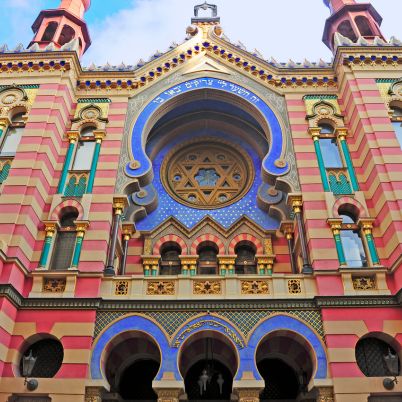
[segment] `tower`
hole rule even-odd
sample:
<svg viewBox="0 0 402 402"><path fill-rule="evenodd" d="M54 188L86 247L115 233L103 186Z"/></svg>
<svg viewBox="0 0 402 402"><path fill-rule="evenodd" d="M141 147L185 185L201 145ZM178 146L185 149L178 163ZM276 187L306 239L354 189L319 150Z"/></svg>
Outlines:
<svg viewBox="0 0 402 402"><path fill-rule="evenodd" d="M376 37L385 39L380 29L382 18L372 5L368 3L358 3L354 0L324 0L325 5L331 10L331 16L326 20L323 37L323 42L332 50L334 50L334 36L336 31L353 42L355 42L361 37L371 42Z"/></svg>
<svg viewBox="0 0 402 402"><path fill-rule="evenodd" d="M78 40L78 49L79 56L82 56L89 47L91 43L91 41L86 23L83 18L85 12L90 8L91 0L62 0L58 9L42 10L32 26L35 35L30 45L38 44L39 48L44 48L52 43L57 49L68 43L74 39Z"/></svg>

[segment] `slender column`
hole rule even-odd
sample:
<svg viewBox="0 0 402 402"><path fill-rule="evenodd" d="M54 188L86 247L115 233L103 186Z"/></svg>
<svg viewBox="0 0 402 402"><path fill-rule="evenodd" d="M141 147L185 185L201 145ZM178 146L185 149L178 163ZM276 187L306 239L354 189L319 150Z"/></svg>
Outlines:
<svg viewBox="0 0 402 402"><path fill-rule="evenodd" d="M197 260L198 256L180 256L181 262L181 274L186 276L190 275L194 275L196 274L196 270Z"/></svg>
<svg viewBox="0 0 402 402"><path fill-rule="evenodd" d="M218 256L219 266L219 274L223 276L230 275L234 275L235 271L235 256L226 256L220 255L222 256Z"/></svg>
<svg viewBox="0 0 402 402"><path fill-rule="evenodd" d="M293 239L294 237L294 223L290 221L283 221L281 224L280 230L284 235L287 241L289 253L290 258L291 270L293 274L297 274L298 273L293 251L294 245Z"/></svg>
<svg viewBox="0 0 402 402"><path fill-rule="evenodd" d="M346 258L344 252L342 243L340 233L342 226L342 219L328 219L327 221L331 228L334 237L337 253L340 266L345 266L347 265Z"/></svg>
<svg viewBox="0 0 402 402"><path fill-rule="evenodd" d="M102 131L95 131L94 134L96 141L96 143L90 172L89 176L87 189L86 193L92 193L97 167L102 141L106 134Z"/></svg>
<svg viewBox="0 0 402 402"><path fill-rule="evenodd" d="M4 133L6 133L7 129L11 122L10 121L8 118L1 118L0 121L0 143L1 145L2 138Z"/></svg>
<svg viewBox="0 0 402 402"><path fill-rule="evenodd" d="M104 275L109 276L114 276L115 274L114 262L117 242L118 236L119 225L124 208L128 205L127 197L115 197L113 200L113 216L112 221L111 240L109 246L106 266L104 271Z"/></svg>
<svg viewBox="0 0 402 402"><path fill-rule="evenodd" d="M121 275L125 275L127 259L128 249L128 244L133 234L134 228L132 224L124 224L123 227L123 254L121 264Z"/></svg>
<svg viewBox="0 0 402 402"><path fill-rule="evenodd" d="M358 223L359 225L362 229L365 236L366 241L367 245L370 255L371 261L373 265L380 265L380 262L376 248L372 234L373 226L373 219L369 218L371 219L360 219Z"/></svg>
<svg viewBox="0 0 402 402"><path fill-rule="evenodd" d="M330 187L328 181L327 175L323 158L321 150L319 141L320 137L320 133L321 129L318 127L314 128L310 128L309 131L311 135L314 142L314 145L320 172L321 178L323 185L323 187L325 192L329 192L330 191Z"/></svg>
<svg viewBox="0 0 402 402"><path fill-rule="evenodd" d="M288 199L293 211L296 220L300 242L303 265L302 272L304 274L310 274L313 272L312 267L310 263L308 252L307 241L305 233L305 229L303 220L302 215L302 207L303 203L301 195L295 195L289 194Z"/></svg>
<svg viewBox="0 0 402 402"><path fill-rule="evenodd" d="M359 191L359 187L357 179L350 154L349 151L346 140L347 133L347 129L345 128L338 128L336 131L343 153L344 157L347 167L353 190L355 191Z"/></svg>
<svg viewBox="0 0 402 402"><path fill-rule="evenodd" d="M89 225L89 221L75 221L77 233L75 247L72 260L71 268L77 268L79 263L82 247L83 239L86 231Z"/></svg>
<svg viewBox="0 0 402 402"><path fill-rule="evenodd" d="M57 223L55 222L45 221L45 231L46 233L45 240L42 251L38 268L41 269L46 268L48 260L49 254L53 239L55 233L57 229Z"/></svg>
<svg viewBox="0 0 402 402"><path fill-rule="evenodd" d="M74 152L75 145L78 139L79 135L79 133L74 131L67 132L67 136L69 140L69 145L66 156L63 168L58 187L57 192L59 194L63 193L65 186L66 181L71 162L72 156Z"/></svg>

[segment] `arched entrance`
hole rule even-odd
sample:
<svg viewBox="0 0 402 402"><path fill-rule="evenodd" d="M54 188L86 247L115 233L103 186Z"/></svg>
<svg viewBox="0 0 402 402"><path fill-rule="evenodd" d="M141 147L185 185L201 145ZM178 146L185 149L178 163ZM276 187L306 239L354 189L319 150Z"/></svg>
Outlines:
<svg viewBox="0 0 402 402"><path fill-rule="evenodd" d="M236 373L238 365L238 360L236 350L229 340L219 332L211 331L202 331L195 334L188 339L183 346L179 358L179 368L184 380L187 397L189 401L194 400L224 400L229 401L231 397L233 383L233 379Z"/></svg>
<svg viewBox="0 0 402 402"><path fill-rule="evenodd" d="M265 387L260 396L261 402L288 401L287 402L308 400L307 391L307 386L313 374L313 362L311 352L311 348L304 338L293 332L285 330L278 330L267 335L260 343L257 349L256 356L257 367L265 382Z"/></svg>
<svg viewBox="0 0 402 402"><path fill-rule="evenodd" d="M105 375L110 385L111 393L118 394L118 401L157 401L157 395L152 387L152 382L158 373L161 361L161 356L158 345L150 336L145 333L138 331L130 331L119 335L108 345L105 356Z"/></svg>

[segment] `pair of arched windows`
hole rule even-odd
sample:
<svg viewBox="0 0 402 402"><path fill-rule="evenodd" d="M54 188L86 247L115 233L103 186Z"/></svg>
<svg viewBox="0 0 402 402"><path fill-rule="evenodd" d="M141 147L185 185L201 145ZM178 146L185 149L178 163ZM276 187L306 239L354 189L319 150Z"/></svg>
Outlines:
<svg viewBox="0 0 402 402"><path fill-rule="evenodd" d="M59 37L58 40L55 40L55 35L58 28L58 22L52 21L47 26L41 40L44 42L49 42L53 41L57 42L61 46L62 46L74 39L76 35L75 31L72 27L68 25L64 25Z"/></svg>
<svg viewBox="0 0 402 402"><path fill-rule="evenodd" d="M357 29L357 33L354 29L350 20L345 20L340 23L337 30L340 34L354 42L357 42L358 35L364 37L371 37L375 36L372 28L369 21L366 17L362 16L357 16L354 20Z"/></svg>

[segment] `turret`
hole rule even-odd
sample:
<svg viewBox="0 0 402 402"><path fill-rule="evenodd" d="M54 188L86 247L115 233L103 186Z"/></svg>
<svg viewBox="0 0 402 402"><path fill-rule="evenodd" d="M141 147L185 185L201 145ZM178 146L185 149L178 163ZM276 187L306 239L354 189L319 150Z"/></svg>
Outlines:
<svg viewBox="0 0 402 402"><path fill-rule="evenodd" d="M327 19L324 30L323 41L333 52L335 48L334 43L334 38L336 31L353 42L356 42L360 36L369 41L373 41L376 36L384 40L385 39L380 29L382 18L372 5L368 3L358 3L354 0L324 0L325 5L330 8L331 16Z"/></svg>
<svg viewBox="0 0 402 402"><path fill-rule="evenodd" d="M46 48L52 42L57 50L74 39L78 40L78 50L79 56L82 56L89 47L91 43L91 41L86 23L84 20L84 14L90 7L91 0L62 0L58 9L42 10L32 26L35 35L29 46L36 44L41 48Z"/></svg>

